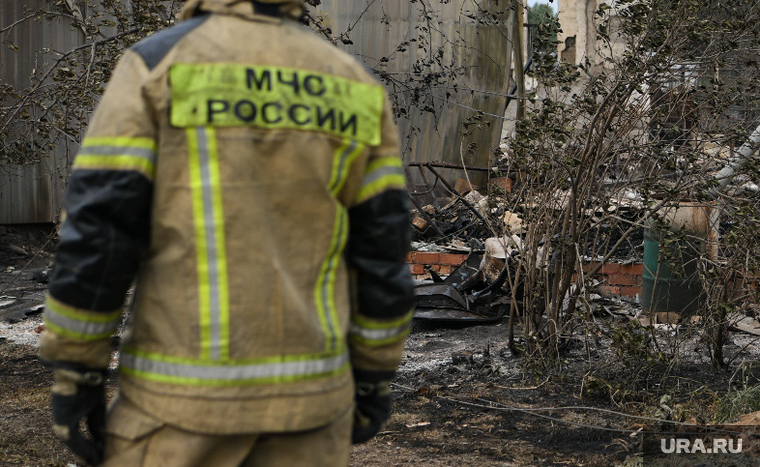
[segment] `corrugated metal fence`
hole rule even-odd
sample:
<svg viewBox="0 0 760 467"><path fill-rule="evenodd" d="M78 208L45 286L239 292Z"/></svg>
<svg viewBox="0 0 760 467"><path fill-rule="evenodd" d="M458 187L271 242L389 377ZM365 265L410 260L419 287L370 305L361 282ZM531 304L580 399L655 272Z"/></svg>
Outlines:
<svg viewBox="0 0 760 467"><path fill-rule="evenodd" d="M330 28L335 38L348 31L342 38L351 41L345 47L372 69L380 71L384 76L390 92L404 114L398 119L405 163L436 160L461 165L489 167L500 139L512 62L512 33L515 20L515 2L500 0L420 0L413 2L393 0L322 0L317 15L322 17L321 26ZM485 174L471 173L472 178L482 178ZM459 172L446 175L451 178L463 175ZM417 177L416 171L410 171L412 182Z"/></svg>
<svg viewBox="0 0 760 467"><path fill-rule="evenodd" d="M339 45L346 48L371 68L380 71L387 79L389 91L403 112L398 121L406 163L435 160L472 166L488 166L499 141L512 63L512 25L514 21L514 1L494 0L407 1L389 0L324 0L315 14L336 36L347 31ZM51 7L45 0L12 1L0 0L0 32L17 22L14 27L0 34L0 80L17 88L29 87L32 69L48 66L55 58L55 51L66 51L84 43L82 32L72 27L68 19L61 17L39 21L24 20L27 11ZM0 167L0 224L48 222L55 221L59 212L69 165L77 148L75 144L62 140L54 152L35 165ZM485 174L473 173L474 182L479 183ZM443 171L444 176L454 178L462 174ZM19 46L16 52L6 46L11 43Z"/></svg>
<svg viewBox="0 0 760 467"><path fill-rule="evenodd" d="M34 70L45 69L55 59L56 51L66 51L83 43L83 33L72 27L70 19L59 16L39 21L29 18L29 12L50 8L50 2L43 0L30 0L23 2L7 0L0 0L0 31L6 31L0 34L0 82L9 84L18 89L28 88L32 85L31 78ZM5 165L0 168L0 224L37 223L55 221L60 208L69 165L76 150L76 145L61 138L56 149L50 154L43 154L39 163L28 165ZM11 103L6 96L0 96L0 104L6 106Z"/></svg>

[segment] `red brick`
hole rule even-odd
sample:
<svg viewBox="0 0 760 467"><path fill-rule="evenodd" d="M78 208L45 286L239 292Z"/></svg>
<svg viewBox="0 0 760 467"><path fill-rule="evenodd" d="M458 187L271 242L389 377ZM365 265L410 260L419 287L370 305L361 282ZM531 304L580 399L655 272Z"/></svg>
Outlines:
<svg viewBox="0 0 760 467"><path fill-rule="evenodd" d="M644 271L644 264L638 263L640 264L632 264L620 265L620 274L627 274L636 276L637 275L643 275Z"/></svg>
<svg viewBox="0 0 760 467"><path fill-rule="evenodd" d="M620 266L622 266L618 263L607 263L600 269L600 273L610 275L614 275L619 273L620 271Z"/></svg>
<svg viewBox="0 0 760 467"><path fill-rule="evenodd" d="M641 287L629 286L621 286L617 288L617 295L634 297L642 293Z"/></svg>
<svg viewBox="0 0 760 467"><path fill-rule="evenodd" d="M585 263L583 265L583 269L584 273L588 273L598 266L600 262L593 261L595 262L591 262ZM598 275L601 272L597 272Z"/></svg>
<svg viewBox="0 0 760 467"><path fill-rule="evenodd" d="M409 264L410 268L411 274L416 275L420 275L425 273L424 265L420 264Z"/></svg>
<svg viewBox="0 0 760 467"><path fill-rule="evenodd" d="M440 264L450 265L457 266L461 264L466 259L467 255L463 254L441 253L440 256Z"/></svg>
<svg viewBox="0 0 760 467"><path fill-rule="evenodd" d="M618 296L627 296L634 297L642 293L642 288L635 286L621 286L599 285L597 289L599 293L605 296L617 295Z"/></svg>
<svg viewBox="0 0 760 467"><path fill-rule="evenodd" d="M627 274L618 274L614 275L610 275L609 280L610 284L615 285L625 285L623 286L642 285L642 276L638 276Z"/></svg>
<svg viewBox="0 0 760 467"><path fill-rule="evenodd" d="M416 252L414 259L414 263L419 264L440 264L440 258L441 254L436 252Z"/></svg>
<svg viewBox="0 0 760 467"><path fill-rule="evenodd" d="M512 180L507 177L498 177L490 180L489 183L490 185L494 185L502 189L506 193L512 193Z"/></svg>

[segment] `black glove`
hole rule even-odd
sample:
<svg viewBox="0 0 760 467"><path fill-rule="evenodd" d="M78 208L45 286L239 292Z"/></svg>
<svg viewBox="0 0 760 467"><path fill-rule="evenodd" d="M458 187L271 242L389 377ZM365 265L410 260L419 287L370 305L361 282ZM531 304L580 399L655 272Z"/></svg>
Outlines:
<svg viewBox="0 0 760 467"><path fill-rule="evenodd" d="M83 460L89 465L96 466L102 463L104 455L106 405L105 396L105 370L92 370L81 367L59 368L54 369L55 384L52 389L52 410L55 433L69 448L72 452ZM80 429L80 423L84 419L86 430L84 434Z"/></svg>
<svg viewBox="0 0 760 467"><path fill-rule="evenodd" d="M368 371L354 369L354 379L356 388L353 432L352 433L352 443L356 444L367 441L376 435L390 416L391 395L390 382L394 375L393 371Z"/></svg>

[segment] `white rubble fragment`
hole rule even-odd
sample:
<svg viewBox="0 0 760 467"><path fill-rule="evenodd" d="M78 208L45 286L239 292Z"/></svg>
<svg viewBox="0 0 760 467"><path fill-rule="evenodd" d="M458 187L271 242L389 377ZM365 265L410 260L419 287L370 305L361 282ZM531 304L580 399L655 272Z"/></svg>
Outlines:
<svg viewBox="0 0 760 467"><path fill-rule="evenodd" d="M9 343L27 345L35 347L39 346L40 336L36 329L42 322L42 315L40 314L11 324L6 321L0 321L0 338Z"/></svg>
<svg viewBox="0 0 760 467"><path fill-rule="evenodd" d="M510 233L515 234L521 234L526 232L525 223L520 215L509 211L506 211L503 216L503 220L504 224L508 227Z"/></svg>
<svg viewBox="0 0 760 467"><path fill-rule="evenodd" d="M484 196L478 192L473 190L468 193L463 198L467 201L473 206L477 205L480 201L484 199Z"/></svg>

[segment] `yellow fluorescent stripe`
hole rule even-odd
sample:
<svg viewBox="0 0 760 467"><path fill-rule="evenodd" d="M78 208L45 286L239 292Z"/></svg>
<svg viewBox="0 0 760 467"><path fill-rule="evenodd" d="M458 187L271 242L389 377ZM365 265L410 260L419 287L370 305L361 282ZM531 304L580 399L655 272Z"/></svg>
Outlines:
<svg viewBox="0 0 760 467"><path fill-rule="evenodd" d="M369 184L362 187L357 195L356 202L357 204L368 199L377 194L385 190L393 188L402 189L406 189L406 181L404 176L400 174L390 174L381 177Z"/></svg>
<svg viewBox="0 0 760 467"><path fill-rule="evenodd" d="M338 318L335 300L335 281L340 262L347 238L348 220L347 212L343 206L336 203L336 212L332 235L327 253L320 268L318 279L315 288L315 302L319 320L325 336L325 350L329 352L343 347L343 340L339 335L341 326Z"/></svg>
<svg viewBox="0 0 760 467"><path fill-rule="evenodd" d="M408 313L398 318L389 321L367 318L356 314L352 316L352 322L362 327L369 329L383 329L394 328L405 324L412 319L414 311L413 310Z"/></svg>
<svg viewBox="0 0 760 467"><path fill-rule="evenodd" d="M228 280L224 225L225 223L222 196L221 177L215 129L200 127L188 132L188 150L190 158L191 188L193 200L194 226L196 240L199 289L199 306L200 344L202 357L214 360L225 360L229 358L229 301Z"/></svg>
<svg viewBox="0 0 760 467"><path fill-rule="evenodd" d="M337 369L318 374L277 376L262 378L255 378L235 380L223 379L207 379L188 377L165 375L132 369L121 366L120 371L126 374L141 378L147 380L161 383L180 384L198 386L208 386L227 387L287 383L316 380L337 375L342 373L348 370L350 362L346 362L344 365Z"/></svg>
<svg viewBox="0 0 760 467"><path fill-rule="evenodd" d="M356 203L360 203L385 190L395 188L402 189L406 189L406 180L403 174L403 164L400 158L396 157L381 157L370 162L365 171L362 185L356 198Z"/></svg>
<svg viewBox="0 0 760 467"><path fill-rule="evenodd" d="M145 379L182 384L209 385L221 385L230 386L306 380L339 374L346 371L350 365L349 355L346 351L314 354L280 355L250 359L230 360L226 362L191 359L142 351L131 348L124 348L122 352L121 370Z"/></svg>
<svg viewBox="0 0 760 467"><path fill-rule="evenodd" d="M331 176L328 188L335 197L348 179L348 175L352 165L359 155L363 152L365 145L355 140L344 140L340 147L336 151L333 156L333 164Z"/></svg>
<svg viewBox="0 0 760 467"><path fill-rule="evenodd" d="M221 179L216 136L214 128L207 128L207 140L209 156L209 165L210 177L212 182L214 213L214 222L217 259L217 272L219 309L221 356L222 361L229 359L229 345L230 341L229 334L230 319L229 312L229 290L225 234L225 220L222 200Z"/></svg>
<svg viewBox="0 0 760 467"><path fill-rule="evenodd" d="M246 365L251 366L283 363L300 362L304 362L338 357L344 352L340 351L323 352L311 354L307 353L303 354L275 355L231 360L224 362L216 360L187 358L183 357L162 354L125 346L122 350L123 352L143 359L182 365L195 366L193 365L226 367L238 365Z"/></svg>
<svg viewBox="0 0 760 467"><path fill-rule="evenodd" d="M365 171L365 174L370 174L375 171L384 168L390 167L403 168L403 164L400 158L396 157L381 157L376 159L375 159L369 163Z"/></svg>
<svg viewBox="0 0 760 467"><path fill-rule="evenodd" d="M45 318L42 319L46 327L57 334L73 339L85 342L89 342L109 338L113 334L113 330L106 333L96 334L79 333L59 326Z"/></svg>
<svg viewBox="0 0 760 467"><path fill-rule="evenodd" d="M155 151L157 146L156 142L153 138L141 137L87 137L82 144L83 147L98 146L111 146L132 147L148 149Z"/></svg>
<svg viewBox="0 0 760 467"><path fill-rule="evenodd" d="M104 313L76 308L65 304L48 295L45 304L47 308L58 314L68 318L87 322L104 323L109 323L120 319L121 315L121 310L117 310Z"/></svg>
<svg viewBox="0 0 760 467"><path fill-rule="evenodd" d="M315 288L315 303L319 321L325 336L325 349L329 351L333 341L334 335L330 327L326 313L328 312L325 308L325 299L324 295L325 291L325 280L332 262L333 256L334 246L337 242L337 238L339 234L339 230L340 216L338 215L335 219L332 236L327 255L321 264L319 273Z"/></svg>
<svg viewBox="0 0 760 467"><path fill-rule="evenodd" d="M79 154L76 158L72 168L119 170L133 170L142 173L150 179L154 178L155 169L154 164L144 158L135 156L123 155L119 156L107 155L99 155Z"/></svg>
<svg viewBox="0 0 760 467"><path fill-rule="evenodd" d="M340 167L342 163L343 155L350 147L352 143L352 141L348 139L344 139L342 143L335 152L333 156L331 177L327 187L333 187L339 185L339 177L342 176ZM338 190L332 189L333 194Z"/></svg>
<svg viewBox="0 0 760 467"><path fill-rule="evenodd" d="M194 227L196 247L196 263L198 282L199 319L201 346L201 358L208 359L210 355L209 316L209 299L208 266L206 254L206 240L204 226L202 182L196 132L195 128L188 128L186 132L189 159Z"/></svg>
<svg viewBox="0 0 760 467"><path fill-rule="evenodd" d="M368 339L356 334L351 334L348 339L352 342L358 343L366 346L373 347L383 346L396 343L407 338L411 332L411 329L407 329L402 333L395 336L390 337L383 339Z"/></svg>
<svg viewBox="0 0 760 467"><path fill-rule="evenodd" d="M319 321L325 336L326 351L342 348L344 344L343 339L338 337L339 331L341 327L335 301L335 282L342 252L344 250L347 239L348 223L348 215L346 209L336 202L336 216L327 255L320 267L319 275L315 288L315 300ZM345 139L333 155L332 171L327 187L331 194L336 195L347 180L351 165L364 149L364 145L355 140Z"/></svg>
<svg viewBox="0 0 760 467"><path fill-rule="evenodd" d="M340 224L339 231L344 233L337 238L336 250L333 258L327 285L328 293L328 310L331 316L333 326L334 338L336 337L340 326L335 299L335 286L339 264L343 252L347 241L348 215L347 211L342 205L338 205L338 223ZM343 344L343 339L336 338L337 350L341 349Z"/></svg>

